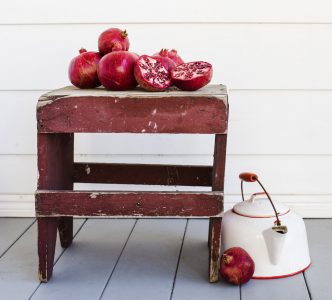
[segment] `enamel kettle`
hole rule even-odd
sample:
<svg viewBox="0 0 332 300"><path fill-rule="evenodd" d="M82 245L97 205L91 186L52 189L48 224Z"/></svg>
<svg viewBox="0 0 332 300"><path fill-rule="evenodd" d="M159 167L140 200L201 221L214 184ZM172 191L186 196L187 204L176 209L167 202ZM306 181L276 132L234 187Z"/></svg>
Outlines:
<svg viewBox="0 0 332 300"><path fill-rule="evenodd" d="M241 192L243 201L234 205L233 209L229 210L224 214L222 224L222 249L223 251L232 247L240 247L246 250L255 262L255 270L253 278L260 279L269 279L285 277L294 275L303 271L310 266L310 259L305 225L303 219L290 210L290 209L281 203L273 202L270 196L263 186L256 174L250 173L240 173L241 185ZM256 193L251 196L249 200L244 200L243 189L243 181L250 182L257 182L263 189L264 193Z"/></svg>

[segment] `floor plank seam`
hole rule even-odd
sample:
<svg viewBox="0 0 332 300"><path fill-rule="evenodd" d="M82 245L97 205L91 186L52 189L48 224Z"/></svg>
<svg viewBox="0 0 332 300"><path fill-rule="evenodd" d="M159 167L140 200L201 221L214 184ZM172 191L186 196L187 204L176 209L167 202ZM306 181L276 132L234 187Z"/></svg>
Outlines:
<svg viewBox="0 0 332 300"><path fill-rule="evenodd" d="M88 219L87 217L84 221L79 227L75 234L73 234L73 242L74 240L77 235L81 230L86 223ZM39 282L37 286L28 299L29 300L31 300L34 295L37 291L41 285L43 283ZM59 255L57 259L55 260L54 265L55 266L56 264L67 249L63 249L61 253Z"/></svg>
<svg viewBox="0 0 332 300"><path fill-rule="evenodd" d="M138 221L138 219L136 219L130 232L128 235L128 236L117 259L113 268L111 272L103 289L99 298L99 300L102 299L103 296L110 281L118 264L123 253L131 236Z"/></svg>
<svg viewBox="0 0 332 300"><path fill-rule="evenodd" d="M0 255L0 259L8 252L21 237L33 226L36 221L36 219L19 235L11 244L10 244L4 252Z"/></svg>
<svg viewBox="0 0 332 300"><path fill-rule="evenodd" d="M312 297L309 287L306 276L305 277L305 272L301 273L303 274L304 279L307 290L309 297L310 300L312 300Z"/></svg>
<svg viewBox="0 0 332 300"><path fill-rule="evenodd" d="M186 223L183 236L181 245L177 262L177 264L174 277L173 280L172 287L171 291L170 300L172 299L176 282L177 275L180 262L183 248L185 238L187 230L189 220L187 218Z"/></svg>

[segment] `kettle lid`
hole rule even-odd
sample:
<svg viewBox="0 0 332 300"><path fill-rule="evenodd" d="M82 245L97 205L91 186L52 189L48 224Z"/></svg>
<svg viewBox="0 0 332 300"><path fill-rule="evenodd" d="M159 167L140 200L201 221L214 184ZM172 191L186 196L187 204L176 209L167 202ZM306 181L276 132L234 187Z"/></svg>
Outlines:
<svg viewBox="0 0 332 300"><path fill-rule="evenodd" d="M265 193L254 193L250 199L238 203L234 205L233 210L236 213L242 216L248 217L267 218L271 217L275 217L274 211ZM274 204L276 208L278 215L283 215L289 212L290 210L288 207L281 203L274 201Z"/></svg>

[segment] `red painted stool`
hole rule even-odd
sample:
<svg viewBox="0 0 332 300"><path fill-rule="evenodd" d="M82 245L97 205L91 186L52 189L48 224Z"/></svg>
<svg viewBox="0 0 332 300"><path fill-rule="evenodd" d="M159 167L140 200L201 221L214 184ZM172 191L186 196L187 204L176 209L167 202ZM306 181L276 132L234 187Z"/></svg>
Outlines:
<svg viewBox="0 0 332 300"><path fill-rule="evenodd" d="M209 217L210 282L218 281L218 265L220 257L220 240L221 214L223 210L223 197L228 115L228 108L226 87L221 85L211 85L195 92L186 92L175 90L159 93L146 92L139 90L120 92L107 91L103 89L84 90L68 87L47 93L39 99L37 109L38 135L38 168L39 172L38 189L36 193L36 213L38 224L39 277L41 281L47 282L52 276L57 230L58 229L62 247L67 248L73 241L73 216L150 217ZM74 162L74 133L126 133L215 134L214 162L212 166L152 165L128 164L80 163ZM158 185L211 186L212 192L136 192L116 191L90 192L73 190L73 182L89 183L143 184Z"/></svg>

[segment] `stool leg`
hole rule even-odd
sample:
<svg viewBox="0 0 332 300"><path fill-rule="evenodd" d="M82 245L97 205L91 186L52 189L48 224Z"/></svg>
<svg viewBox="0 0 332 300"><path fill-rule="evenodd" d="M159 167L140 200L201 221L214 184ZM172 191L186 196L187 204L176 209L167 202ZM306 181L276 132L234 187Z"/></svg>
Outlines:
<svg viewBox="0 0 332 300"><path fill-rule="evenodd" d="M74 145L74 134L70 133L38 133L37 139L38 145L38 169L39 173L38 186L39 190L73 190L73 167ZM55 244L56 240L57 226L59 229L59 234L62 246L67 247L71 244L73 235L72 230L72 217L42 217L44 212L40 211L38 216L38 242L39 268L40 280L45 282L51 278L53 265Z"/></svg>
<svg viewBox="0 0 332 300"><path fill-rule="evenodd" d="M221 243L221 227L222 217L213 217L209 219L209 236L208 240L209 250L209 278L210 282L214 282L218 281L219 267ZM225 166L226 154L227 134L217 134L215 138L214 159L212 177L212 191L224 191L224 184ZM223 207L220 208L223 209Z"/></svg>
<svg viewBox="0 0 332 300"><path fill-rule="evenodd" d="M39 266L39 280L42 282L47 282L51 278L53 271L54 258L56 241L57 229L57 221L59 220L55 217L37 217L38 227L38 244Z"/></svg>
<svg viewBox="0 0 332 300"><path fill-rule="evenodd" d="M60 241L61 245L63 248L67 248L71 245L73 238L73 217L60 217L58 222L58 226Z"/></svg>
<svg viewBox="0 0 332 300"><path fill-rule="evenodd" d="M212 223L210 218L209 220L209 224L208 233L208 247L210 250L211 244L211 227Z"/></svg>
<svg viewBox="0 0 332 300"><path fill-rule="evenodd" d="M215 218L210 218L211 226L210 240L211 242L209 252L209 279L211 283L218 281L219 267L220 256L221 236L221 217L213 217Z"/></svg>

